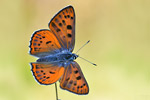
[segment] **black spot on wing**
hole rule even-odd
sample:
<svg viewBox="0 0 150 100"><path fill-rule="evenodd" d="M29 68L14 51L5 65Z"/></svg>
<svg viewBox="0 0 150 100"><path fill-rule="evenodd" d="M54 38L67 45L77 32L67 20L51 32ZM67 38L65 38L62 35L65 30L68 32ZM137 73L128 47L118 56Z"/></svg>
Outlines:
<svg viewBox="0 0 150 100"><path fill-rule="evenodd" d="M39 69L38 65L36 65L36 69Z"/></svg>
<svg viewBox="0 0 150 100"><path fill-rule="evenodd" d="M62 18L61 14L60 16L59 14L59 18Z"/></svg>
<svg viewBox="0 0 150 100"><path fill-rule="evenodd" d="M36 51L39 49L36 47L33 49Z"/></svg>
<svg viewBox="0 0 150 100"><path fill-rule="evenodd" d="M79 73L78 72L78 70L74 71L75 74Z"/></svg>
<svg viewBox="0 0 150 100"><path fill-rule="evenodd" d="M56 30L57 32L61 31L59 28Z"/></svg>
<svg viewBox="0 0 150 100"><path fill-rule="evenodd" d="M33 43L34 47L36 44L37 43Z"/></svg>
<svg viewBox="0 0 150 100"><path fill-rule="evenodd" d="M69 77L65 80L68 81L70 78Z"/></svg>
<svg viewBox="0 0 150 100"><path fill-rule="evenodd" d="M49 71L50 74L55 74L55 72Z"/></svg>
<svg viewBox="0 0 150 100"><path fill-rule="evenodd" d="M68 33L67 35L68 37L72 37L72 35Z"/></svg>
<svg viewBox="0 0 150 100"><path fill-rule="evenodd" d="M39 41L35 39L34 39L35 42Z"/></svg>
<svg viewBox="0 0 150 100"><path fill-rule="evenodd" d="M67 14L68 12L68 10L66 9Z"/></svg>
<svg viewBox="0 0 150 100"><path fill-rule="evenodd" d="M74 83L74 87L75 86L78 84Z"/></svg>
<svg viewBox="0 0 150 100"><path fill-rule="evenodd" d="M55 22L58 22L58 19L56 17Z"/></svg>
<svg viewBox="0 0 150 100"><path fill-rule="evenodd" d="M59 23L60 28L62 25L62 23Z"/></svg>
<svg viewBox="0 0 150 100"><path fill-rule="evenodd" d="M81 78L81 76L76 77L77 80L80 80Z"/></svg>
<svg viewBox="0 0 150 100"><path fill-rule="evenodd" d="M56 27L55 23L53 21L52 23L52 27Z"/></svg>
<svg viewBox="0 0 150 100"><path fill-rule="evenodd" d="M64 17L67 18L66 14Z"/></svg>
<svg viewBox="0 0 150 100"><path fill-rule="evenodd" d="M37 74L38 77L43 76L39 74L38 76Z"/></svg>
<svg viewBox="0 0 150 100"><path fill-rule="evenodd" d="M73 83L72 79L69 83L70 84L72 84Z"/></svg>
<svg viewBox="0 0 150 100"><path fill-rule="evenodd" d="M84 82L83 86L87 85L85 84Z"/></svg>
<svg viewBox="0 0 150 100"><path fill-rule="evenodd" d="M68 18L70 18L70 15L67 15Z"/></svg>
<svg viewBox="0 0 150 100"><path fill-rule="evenodd" d="M66 25L65 20L62 20L62 22L65 26Z"/></svg>
<svg viewBox="0 0 150 100"><path fill-rule="evenodd" d="M51 77L46 77L46 79L49 79Z"/></svg>
<svg viewBox="0 0 150 100"><path fill-rule="evenodd" d="M71 30L72 28L72 26L71 25L67 25L67 29Z"/></svg>
<svg viewBox="0 0 150 100"><path fill-rule="evenodd" d="M39 73L39 71L36 71L36 73Z"/></svg>
<svg viewBox="0 0 150 100"><path fill-rule="evenodd" d="M47 41L46 44L52 43L51 42L51 41Z"/></svg>
<svg viewBox="0 0 150 100"><path fill-rule="evenodd" d="M40 36L42 35L38 34L36 35Z"/></svg>

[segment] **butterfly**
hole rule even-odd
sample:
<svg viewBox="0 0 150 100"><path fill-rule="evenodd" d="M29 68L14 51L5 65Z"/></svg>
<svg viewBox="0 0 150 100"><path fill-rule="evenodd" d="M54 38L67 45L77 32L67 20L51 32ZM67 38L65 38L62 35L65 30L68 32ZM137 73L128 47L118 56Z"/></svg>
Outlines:
<svg viewBox="0 0 150 100"><path fill-rule="evenodd" d="M33 74L33 75L38 82L43 85L49 85L54 83L58 81L60 82L60 87L65 90L67 90L76 94L82 95L90 93L89 92L89 87L86 81L79 65L76 61L73 61L79 56L74 53L72 53L75 43L75 12L73 7L71 6L67 6L58 12L50 21L48 25L49 29L42 29L34 32L31 38L29 47L30 49L30 54L36 57L38 57L38 59L36 62L32 62L31 65L32 69L31 70Z"/></svg>

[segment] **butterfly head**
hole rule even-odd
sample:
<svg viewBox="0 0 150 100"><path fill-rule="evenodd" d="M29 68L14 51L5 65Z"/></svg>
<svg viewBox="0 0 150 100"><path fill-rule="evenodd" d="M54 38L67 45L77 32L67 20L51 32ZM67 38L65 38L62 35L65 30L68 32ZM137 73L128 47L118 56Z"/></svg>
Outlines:
<svg viewBox="0 0 150 100"><path fill-rule="evenodd" d="M79 56L73 53L72 53L70 54L65 55L65 59L69 61L72 61L74 60Z"/></svg>
<svg viewBox="0 0 150 100"><path fill-rule="evenodd" d="M72 56L74 60L79 56L73 53Z"/></svg>

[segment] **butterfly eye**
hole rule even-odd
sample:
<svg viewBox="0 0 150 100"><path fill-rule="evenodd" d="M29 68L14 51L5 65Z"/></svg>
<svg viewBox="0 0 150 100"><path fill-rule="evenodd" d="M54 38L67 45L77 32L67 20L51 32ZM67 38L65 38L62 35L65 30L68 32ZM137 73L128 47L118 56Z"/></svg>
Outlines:
<svg viewBox="0 0 150 100"><path fill-rule="evenodd" d="M78 57L75 56L72 58L76 59Z"/></svg>

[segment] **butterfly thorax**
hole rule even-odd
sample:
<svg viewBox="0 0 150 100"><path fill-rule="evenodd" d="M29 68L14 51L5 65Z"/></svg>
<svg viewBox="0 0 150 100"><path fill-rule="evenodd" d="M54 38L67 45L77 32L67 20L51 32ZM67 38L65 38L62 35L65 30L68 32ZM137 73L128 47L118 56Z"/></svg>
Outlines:
<svg viewBox="0 0 150 100"><path fill-rule="evenodd" d="M71 52L65 52L67 53L61 52L63 53L59 53L57 54L51 55L44 57L42 57L37 60L37 62L64 62L76 60L75 59L79 56Z"/></svg>

